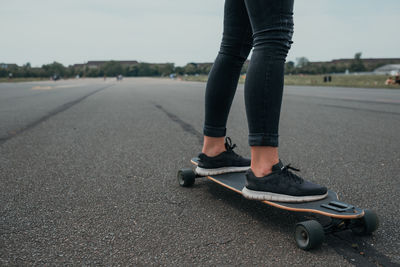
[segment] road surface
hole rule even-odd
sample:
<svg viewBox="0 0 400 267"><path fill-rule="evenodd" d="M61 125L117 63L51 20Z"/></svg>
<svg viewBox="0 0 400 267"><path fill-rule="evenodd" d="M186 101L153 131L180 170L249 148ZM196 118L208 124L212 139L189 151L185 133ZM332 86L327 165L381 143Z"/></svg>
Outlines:
<svg viewBox="0 0 400 267"><path fill-rule="evenodd" d="M201 151L204 83L188 82L163 79L138 78L121 81L94 79L6 84L0 84L0 177L1 181L0 265L54 264L93 265L148 265L215 265L324 266L328 265L355 266L400 266L400 231L399 209L400 193L400 90L313 87L286 87L283 102L280 129L280 156L284 162L301 169L301 175L337 191L342 200L358 206L373 209L379 214L381 222L379 230L370 237L356 237L350 231L328 237L320 249L305 252L297 248L292 233L294 224L311 216L307 214L292 213L247 200L206 180L197 180L193 188L182 188L177 185L176 174L178 169L190 166L189 159ZM243 96L243 86L239 85L228 124L228 134L238 146L237 151L248 157L247 130Z"/></svg>

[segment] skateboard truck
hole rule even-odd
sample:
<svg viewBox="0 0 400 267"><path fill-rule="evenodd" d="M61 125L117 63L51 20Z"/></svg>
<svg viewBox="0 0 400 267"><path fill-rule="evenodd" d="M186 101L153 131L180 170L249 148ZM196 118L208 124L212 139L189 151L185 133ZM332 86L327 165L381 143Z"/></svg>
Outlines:
<svg viewBox="0 0 400 267"><path fill-rule="evenodd" d="M332 201L327 204L321 204L321 208L322 207L339 212L347 212L350 210L354 210L354 206L343 202L336 201Z"/></svg>

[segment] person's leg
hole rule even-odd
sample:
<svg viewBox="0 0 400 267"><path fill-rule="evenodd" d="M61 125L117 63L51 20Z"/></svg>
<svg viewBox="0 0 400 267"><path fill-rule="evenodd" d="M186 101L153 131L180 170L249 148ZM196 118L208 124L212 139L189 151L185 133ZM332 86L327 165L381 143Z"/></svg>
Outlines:
<svg viewBox="0 0 400 267"><path fill-rule="evenodd" d="M250 160L242 157L233 152L234 146L228 137L225 141L227 119L236 90L240 74L243 64L247 58L252 46L252 32L245 4L243 0L226 0L224 12L224 27L222 40L219 53L209 74L206 90L205 101L205 107L204 140L202 152L199 156L199 165L195 171L200 175L212 175L229 172L244 171L250 167Z"/></svg>
<svg viewBox="0 0 400 267"><path fill-rule="evenodd" d="M287 54L290 47L293 30L293 0L245 0L253 32L253 41L254 49L247 74L245 86L245 100L249 131L249 143L251 147L251 169L246 172L246 184L242 191L244 196L251 199L296 202L312 201L326 197L328 189L306 181L289 170L298 170L289 166L284 166L279 159L278 150L278 131L283 89L284 65Z"/></svg>
<svg viewBox="0 0 400 267"><path fill-rule="evenodd" d="M245 4L243 0L225 0L223 37L218 55L209 74L206 90L205 103L204 142L202 152L209 156L216 156L225 150L224 138L226 134L226 125L229 112L235 93L243 64L247 58L252 47L252 32Z"/></svg>
<svg viewBox="0 0 400 267"><path fill-rule="evenodd" d="M249 130L249 144L251 147L252 169L255 175L261 177L271 172L273 165L279 162L278 147L278 132L283 88L284 66L285 60L292 41L291 41L293 30L293 0L245 0L246 5L250 19L253 31L253 36L254 48L247 74L245 86L245 99Z"/></svg>

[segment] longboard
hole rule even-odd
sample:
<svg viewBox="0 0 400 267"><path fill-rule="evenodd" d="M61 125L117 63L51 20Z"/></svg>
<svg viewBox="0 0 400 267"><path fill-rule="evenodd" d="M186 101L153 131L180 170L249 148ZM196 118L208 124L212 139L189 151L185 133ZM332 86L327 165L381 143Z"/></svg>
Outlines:
<svg viewBox="0 0 400 267"><path fill-rule="evenodd" d="M330 225L322 226L318 221L312 220L298 223L296 226L295 235L296 242L299 247L306 250L317 247L322 244L325 234L350 229L356 234L369 234L376 230L378 226L378 217L372 210L365 210L346 203L339 200L337 193L328 189L328 194L326 198L319 200L310 202L296 203L272 201L263 200L262 203L281 209L297 212L306 212L318 214L332 218ZM216 175L206 176L206 178L213 182L237 193L242 194L242 190L245 185L245 172L235 172ZM178 173L178 180L181 186L187 187L193 185L196 178L200 177L193 169L181 169ZM192 158L191 163L197 167L199 158Z"/></svg>
<svg viewBox="0 0 400 267"><path fill-rule="evenodd" d="M356 219L364 216L364 212L363 210L348 204L339 201L337 193L330 190L329 189L327 197L321 200L301 203L295 203L271 201L260 201L266 204L279 208L292 211L317 213L329 217L345 219ZM229 173L212 176L207 176L208 179L240 194L242 194L242 190L245 185L245 172L237 172L235 173ZM190 161L195 165L198 166L198 158L194 158Z"/></svg>

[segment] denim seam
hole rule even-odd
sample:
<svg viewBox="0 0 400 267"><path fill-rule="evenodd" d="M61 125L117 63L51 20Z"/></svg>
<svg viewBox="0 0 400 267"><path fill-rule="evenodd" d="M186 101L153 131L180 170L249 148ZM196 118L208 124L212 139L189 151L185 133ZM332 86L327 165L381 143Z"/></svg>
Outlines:
<svg viewBox="0 0 400 267"><path fill-rule="evenodd" d="M262 128L262 132L265 133L266 133L265 121L267 116L267 102L268 90L269 88L268 87L270 79L271 64L271 60L269 60L266 66L266 71L264 83L263 98L263 114L262 123L263 121Z"/></svg>

